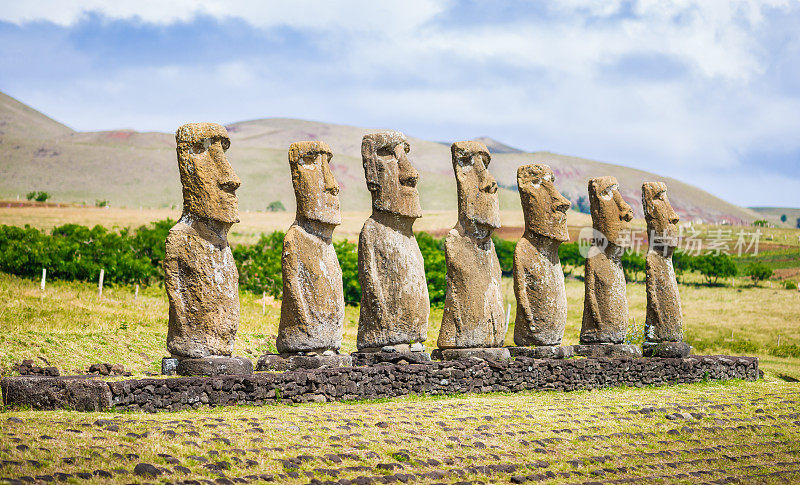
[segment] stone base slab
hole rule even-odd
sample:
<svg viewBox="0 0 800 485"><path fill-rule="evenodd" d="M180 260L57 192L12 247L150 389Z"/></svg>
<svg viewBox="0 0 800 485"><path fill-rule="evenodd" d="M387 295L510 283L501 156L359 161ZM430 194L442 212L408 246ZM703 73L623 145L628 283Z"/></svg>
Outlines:
<svg viewBox="0 0 800 485"><path fill-rule="evenodd" d="M563 359L575 356L574 346L562 346L547 346L525 347L508 347L511 357L525 357L539 359Z"/></svg>
<svg viewBox="0 0 800 485"><path fill-rule="evenodd" d="M431 355L426 352L412 352L355 352L351 354L353 366L359 366L385 364L419 364L431 362Z"/></svg>
<svg viewBox="0 0 800 485"><path fill-rule="evenodd" d="M169 357L162 358L161 370L161 374L169 376L177 374L177 368L179 361L177 358Z"/></svg>
<svg viewBox="0 0 800 485"><path fill-rule="evenodd" d="M681 358L690 356L692 347L684 342L659 342L661 343L644 342L642 350L645 357Z"/></svg>
<svg viewBox="0 0 800 485"><path fill-rule="evenodd" d="M259 359L257 365L256 370L261 371L280 372L304 369L317 369L330 368L349 367L353 365L352 356L345 354L334 354L330 355L320 354L308 355L310 354L264 354Z"/></svg>
<svg viewBox="0 0 800 485"><path fill-rule="evenodd" d="M506 361L511 359L511 355L508 348L503 347L497 348L476 348L454 349L435 349L432 353L432 358L439 360L451 361L464 359L475 358L484 360L501 361Z"/></svg>
<svg viewBox="0 0 800 485"><path fill-rule="evenodd" d="M118 380L80 377L11 376L0 379L5 405L41 409L68 409L86 411L114 410L125 411L173 411L210 406L368 400L403 396L411 394L426 395L544 390L571 391L623 386L639 387L734 379L755 380L759 378L758 359L753 357L692 356L687 358L637 358L535 359L520 357L512 361L497 361L469 359L413 365L390 365L302 370L279 373L260 373L244 376L153 378Z"/></svg>
<svg viewBox="0 0 800 485"><path fill-rule="evenodd" d="M581 344L573 346L574 351L574 355L579 356L587 357L630 358L637 358L642 357L642 351L640 347L630 344Z"/></svg>
<svg viewBox="0 0 800 485"><path fill-rule="evenodd" d="M251 360L241 357L215 357L196 358L190 359L180 359L175 370L178 375L185 376L209 376L232 375L251 375L253 372L253 366ZM164 363L162 359L162 370Z"/></svg>

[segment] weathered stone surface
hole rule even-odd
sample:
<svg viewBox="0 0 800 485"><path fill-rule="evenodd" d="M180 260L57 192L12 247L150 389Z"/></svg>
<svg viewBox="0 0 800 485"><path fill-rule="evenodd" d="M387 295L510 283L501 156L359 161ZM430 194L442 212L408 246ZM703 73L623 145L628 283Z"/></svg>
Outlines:
<svg viewBox="0 0 800 485"><path fill-rule="evenodd" d="M555 345L551 346L523 347L508 347L511 357L525 357L539 359L564 359L574 356L574 346L569 345L565 346L559 345Z"/></svg>
<svg viewBox="0 0 800 485"><path fill-rule="evenodd" d="M364 136L362 142L362 158L367 186L372 196L373 213L363 226L359 239L358 272L362 292L357 343L358 350L423 341L427 338L428 320L430 309L423 259L412 230L415 220L422 216L417 185L419 175L408 159L409 144L403 133L388 131Z"/></svg>
<svg viewBox="0 0 800 485"><path fill-rule="evenodd" d="M225 127L210 123L193 123L182 126L176 133L178 165L183 189L184 206L181 218L167 236L164 264L166 289L170 305L167 347L173 358L197 358L215 355L225 356L231 354L239 321L238 273L227 239L227 233L233 223L238 222L238 203L235 192L240 182L224 154L230 143Z"/></svg>
<svg viewBox="0 0 800 485"><path fill-rule="evenodd" d="M677 224L679 220L668 199L666 184L659 182L647 182L642 185L642 201L648 229L649 249L646 256L646 283L647 305L645 325L645 341L653 343L664 342L680 342L683 338L681 303L672 260L673 253L678 243Z"/></svg>
<svg viewBox="0 0 800 485"><path fill-rule="evenodd" d="M445 255L447 268L445 305L437 347L444 349L455 348L502 347L508 325L504 314L501 284L501 272L491 235L494 230L500 227L497 185L488 168L491 158L485 145L478 142L458 142L451 145L452 161L457 183L459 219L455 227L447 234L445 241Z"/></svg>
<svg viewBox="0 0 800 485"><path fill-rule="evenodd" d="M439 349L433 350L432 358L439 360L444 360L448 361L473 358L485 360L500 361L510 360L511 356L508 348L504 347L494 347L492 348L484 347L478 348Z"/></svg>
<svg viewBox="0 0 800 485"><path fill-rule="evenodd" d="M642 357L642 351L638 346L630 344L593 344L583 345L573 345L574 355L586 357L633 358Z"/></svg>
<svg viewBox="0 0 800 485"><path fill-rule="evenodd" d="M412 365L387 365L356 367L308 369L279 373L259 373L248 376L193 377L132 379L106 382L94 380L100 388L110 389L111 399L99 401L100 409L114 408L121 411L172 411L222 405L262 405L280 402L292 403L389 398L407 395L411 393L433 395L458 393L511 392L534 389L567 391L622 386L663 385L711 380L741 379L754 380L759 378L758 359L751 357L693 356L688 358L596 358L555 360L520 357L512 361L468 359ZM76 409L68 401L57 399L35 399L37 395L63 395L64 382L77 379L19 376L0 379L5 405L27 405L37 409Z"/></svg>
<svg viewBox="0 0 800 485"><path fill-rule="evenodd" d="M190 376L242 375L248 375L253 373L253 366L251 360L241 357L215 357L210 357L194 359L183 359L179 361L176 370L177 375Z"/></svg>
<svg viewBox="0 0 800 485"><path fill-rule="evenodd" d="M13 403L18 406L25 406L35 409L57 409L62 408L80 411L99 411L111 408L112 395L106 382L89 378L73 377L56 377L18 376L2 378L2 388L3 400L6 405Z"/></svg>
<svg viewBox="0 0 800 485"><path fill-rule="evenodd" d="M179 360L175 358L167 357L162 358L161 371L161 375L175 375L177 372L177 368Z"/></svg>
<svg viewBox="0 0 800 485"><path fill-rule="evenodd" d="M686 357L690 355L692 347L684 342L661 342L657 343L645 342L642 349L644 357L654 357L671 358Z"/></svg>
<svg viewBox="0 0 800 485"><path fill-rule="evenodd" d="M333 154L326 143L318 141L292 143L289 150L289 161L297 204L296 220L286 233L282 257L283 297L278 335L276 344L279 353L338 350L341 345L344 315L344 301L342 274L332 242L332 233L341 220L338 195L339 187L328 164Z"/></svg>
<svg viewBox="0 0 800 485"><path fill-rule="evenodd" d="M608 176L591 179L588 185L589 198L595 239L586 259L585 268L585 291L584 308L580 338L581 344L606 343L622 343L626 335L628 324L628 310L626 294L626 283L621 261L623 251L621 234L632 217L632 208L623 200L615 177Z"/></svg>
<svg viewBox="0 0 800 485"><path fill-rule="evenodd" d="M552 169L548 165L535 164L518 167L517 180L525 223L525 230L515 249L513 265L514 287L517 303L517 308L514 332L514 341L519 346L558 346L562 340L567 317L567 302L563 272L558 254L560 244L569 240L566 222L566 212L572 204L557 190Z"/></svg>
<svg viewBox="0 0 800 485"><path fill-rule="evenodd" d="M259 359L257 366L257 371L266 371L279 372L303 369L310 369L348 367L353 366L353 360L351 356L346 354L315 354L311 355L299 354L264 354Z"/></svg>
<svg viewBox="0 0 800 485"><path fill-rule="evenodd" d="M414 364L431 362L431 355L426 352L412 352L355 352L351 354L354 366L364 366L380 364Z"/></svg>

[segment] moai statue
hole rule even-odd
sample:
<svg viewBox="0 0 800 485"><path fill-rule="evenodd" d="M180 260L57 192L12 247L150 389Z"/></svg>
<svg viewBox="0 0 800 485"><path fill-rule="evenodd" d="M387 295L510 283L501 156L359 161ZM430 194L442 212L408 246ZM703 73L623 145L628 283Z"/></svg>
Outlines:
<svg viewBox="0 0 800 485"><path fill-rule="evenodd" d="M572 204L556 189L553 171L548 165L533 164L519 167L517 173L517 181L525 223L524 233L516 246L513 265L514 287L517 303L517 308L514 332L514 341L520 348L512 349L512 353L540 358L547 357L565 357L571 355L571 347L560 347L567 319L567 302L563 272L558 254L559 245L569 240L566 219L566 212ZM537 346L537 349L522 349L529 346Z"/></svg>
<svg viewBox="0 0 800 485"><path fill-rule="evenodd" d="M358 255L358 272L362 293L357 341L358 353L354 354L355 362L370 364L380 362L409 362L430 361L430 356L424 350L422 342L426 341L430 307L423 258L412 230L413 223L422 215L417 186L419 175L408 159L409 143L402 133L393 131L364 135L362 142L362 158L367 186L371 194L373 211L360 232Z"/></svg>
<svg viewBox="0 0 800 485"><path fill-rule="evenodd" d="M668 199L666 184L659 182L647 182L642 185L642 202L648 231L649 249L646 256L646 284L647 304L645 326L645 341L643 345L643 351L646 356L673 357L684 357L690 354L691 347L682 341L683 337L681 306L677 283L673 267L672 256L678 242L677 224L679 220Z"/></svg>
<svg viewBox="0 0 800 485"><path fill-rule="evenodd" d="M500 227L498 189L495 180L488 170L491 155L483 143L466 141L453 143L451 147L453 168L456 175L459 217L457 224L448 234L445 241L446 275L446 293L443 317L438 342L442 357L448 360L473 356L495 359L509 359L510 355L507 348L502 347L507 329L504 312L501 284L501 270L491 237L493 231Z"/></svg>
<svg viewBox="0 0 800 485"><path fill-rule="evenodd" d="M344 299L342 273L332 241L334 228L342 222L338 195L339 187L328 164L333 154L326 143L317 140L292 143L289 149L289 160L297 208L295 220L285 235L282 259L283 298L276 346L280 355L268 354L261 357L258 364L258 370L283 370L300 367L308 368L348 366L351 362L350 356L338 354L342 339L344 315Z"/></svg>
<svg viewBox="0 0 800 485"><path fill-rule="evenodd" d="M183 212L181 218L170 231L166 240L166 253L164 261L165 285L169 302L169 320L167 347L172 357L162 361L162 372L166 374L178 373L183 375L252 374L252 363L247 359L231 357L239 321L238 273L227 238L230 227L239 220L236 192L241 183L224 154L231 143L226 129L218 124L208 123L193 123L181 126L176 133L178 166L183 190Z"/></svg>
<svg viewBox="0 0 800 485"><path fill-rule="evenodd" d="M632 218L632 208L622 199L616 178L611 176L590 179L588 187L594 237L585 262L585 287L584 308L580 341L584 345L576 346L576 354L598 356L602 355L641 356L640 349L635 346L622 344L626 335L628 324L628 311L626 293L626 282L621 262L621 257L624 251L622 236ZM599 346L595 344L612 344Z"/></svg>

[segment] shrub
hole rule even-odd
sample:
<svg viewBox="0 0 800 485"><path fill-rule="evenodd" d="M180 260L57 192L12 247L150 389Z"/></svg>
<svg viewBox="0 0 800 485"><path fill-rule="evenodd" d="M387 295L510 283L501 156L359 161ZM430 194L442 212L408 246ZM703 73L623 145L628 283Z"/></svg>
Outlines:
<svg viewBox="0 0 800 485"><path fill-rule="evenodd" d="M286 209L284 205L280 200L275 200L277 201L270 202L268 206L267 207L267 211L272 212L281 212L286 211Z"/></svg>
<svg viewBox="0 0 800 485"><path fill-rule="evenodd" d="M361 297L361 291L360 284L358 280L358 264L357 245L346 240L341 240L333 243L342 271L345 303L349 305L356 305L360 303Z"/></svg>
<svg viewBox="0 0 800 485"><path fill-rule="evenodd" d="M798 285L794 281L788 280L783 282L785 289L792 290L796 290L798 289Z"/></svg>
<svg viewBox="0 0 800 485"><path fill-rule="evenodd" d="M445 300L446 288L446 263L444 253L444 239L437 239L425 232L416 233L416 239L423 257L430 301L432 305L439 306L443 305Z"/></svg>
<svg viewBox="0 0 800 485"><path fill-rule="evenodd" d="M106 207L109 205L109 201L107 200L103 200L97 199L95 202L95 206L101 208Z"/></svg>
<svg viewBox="0 0 800 485"><path fill-rule="evenodd" d="M773 270L767 265L763 263L759 262L753 262L747 269L747 274L757 286L759 282L765 280L769 278L773 275Z"/></svg>
<svg viewBox="0 0 800 485"><path fill-rule="evenodd" d="M800 358L800 345L794 344L782 344L771 349L769 353L774 356L779 357L785 357Z"/></svg>
<svg viewBox="0 0 800 485"><path fill-rule="evenodd" d="M559 258L564 269L567 274L571 273L572 269L583 266L585 262L585 258L580 253L578 242L572 242L570 243L564 243L559 246Z"/></svg>
<svg viewBox="0 0 800 485"><path fill-rule="evenodd" d="M50 196L47 192L41 191L33 191L26 194L26 199L30 201L34 200L38 202L44 202L50 198Z"/></svg>
<svg viewBox="0 0 800 485"><path fill-rule="evenodd" d="M637 281L637 275L644 272L646 264L645 258L635 251L625 251L621 259L623 269L627 281Z"/></svg>
<svg viewBox="0 0 800 485"><path fill-rule="evenodd" d="M761 220L755 220L752 224L753 226L760 227L767 227L768 225L768 221L764 219L759 219Z"/></svg>
<svg viewBox="0 0 800 485"><path fill-rule="evenodd" d="M787 221L787 216L786 214L782 214L780 217L781 222L786 223Z"/></svg>
<svg viewBox="0 0 800 485"><path fill-rule="evenodd" d="M716 284L720 278L724 279L730 277L737 276L737 268L732 258L728 255L724 253L715 254L711 253L707 253L693 259L693 268L699 272L705 277L708 284Z"/></svg>
<svg viewBox="0 0 800 485"><path fill-rule="evenodd" d="M508 276L512 275L513 271L513 267L514 253L516 245L516 242L503 239L497 236L492 236L492 240L495 246L495 250L500 264L500 268L503 275Z"/></svg>
<svg viewBox="0 0 800 485"><path fill-rule="evenodd" d="M239 284L242 289L258 294L264 292L278 299L282 296L282 277L281 262L285 232L276 231L269 234L262 234L257 243L251 246L239 245L233 248L233 254L239 273Z"/></svg>

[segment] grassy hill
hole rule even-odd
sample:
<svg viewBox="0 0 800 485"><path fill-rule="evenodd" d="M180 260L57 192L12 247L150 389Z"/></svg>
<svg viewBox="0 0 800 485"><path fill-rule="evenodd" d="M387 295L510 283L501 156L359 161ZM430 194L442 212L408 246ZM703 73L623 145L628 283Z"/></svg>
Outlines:
<svg viewBox="0 0 800 485"><path fill-rule="evenodd" d="M800 227L800 208L772 207L750 207L750 209L758 214L760 218L765 219L779 227L783 227L796 228ZM786 222L784 222L780 219L785 215L786 217Z"/></svg>
<svg viewBox="0 0 800 485"><path fill-rule="evenodd" d="M33 190L47 190L56 201L93 204L98 200L107 200L113 206L168 208L180 207L181 197L172 134L128 131L76 132L0 92L0 169L4 175L0 181L0 197L13 199ZM243 182L239 191L241 207L246 210L264 210L270 202L280 199L290 212L295 209L286 152L289 144L298 140L322 139L335 150L332 166L342 190L342 208L346 211L369 210L369 195L365 186L360 157L360 145L363 134L379 130L309 121L274 118L239 122L228 125L232 143L228 156ZM494 153L491 169L501 187L501 207L506 210L519 210L519 201L516 192L516 168L525 163L542 162L550 164L556 172L560 188L574 200L585 194L588 178L610 174L618 177L623 195L641 217L640 188L642 181L661 180L668 184L673 205L684 220L747 222L757 217L752 211L736 206L688 184L631 168L545 152L525 153L491 139L482 138ZM423 207L430 211L453 210L457 204L448 144L411 137L411 156L421 175L420 189Z"/></svg>

